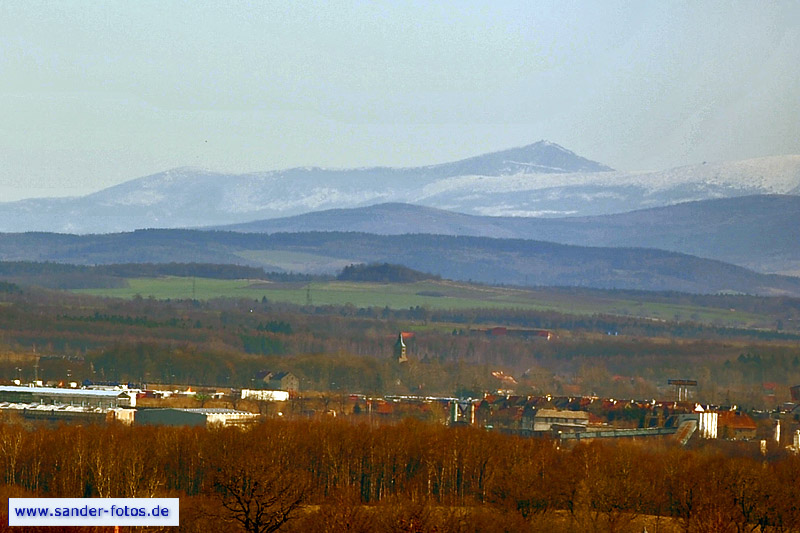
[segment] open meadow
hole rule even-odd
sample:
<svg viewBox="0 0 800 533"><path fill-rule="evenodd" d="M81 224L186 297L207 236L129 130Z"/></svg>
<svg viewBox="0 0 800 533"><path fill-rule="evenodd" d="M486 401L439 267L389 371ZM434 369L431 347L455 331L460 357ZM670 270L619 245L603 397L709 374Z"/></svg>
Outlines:
<svg viewBox="0 0 800 533"><path fill-rule="evenodd" d="M204 300L226 297L273 301L302 305L350 305L360 308L373 307L377 308L404 309L417 306L430 309L457 309L490 308L544 311L581 315L611 315L659 320L688 321L724 327L775 328L775 319L768 315L711 304L707 305L686 301L677 296L629 292L550 288L525 289L471 284L442 280L428 280L411 283L387 283L324 281L315 281L308 283L286 283L247 279L227 280L170 276L151 278L127 278L127 287L80 289L73 292L98 296L125 298L188 299Z"/></svg>

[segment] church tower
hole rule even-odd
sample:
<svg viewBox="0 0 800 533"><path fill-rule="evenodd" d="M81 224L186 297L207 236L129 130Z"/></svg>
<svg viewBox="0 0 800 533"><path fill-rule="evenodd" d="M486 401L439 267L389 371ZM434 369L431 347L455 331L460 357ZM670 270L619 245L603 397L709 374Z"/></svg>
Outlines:
<svg viewBox="0 0 800 533"><path fill-rule="evenodd" d="M397 362L402 363L408 361L406 344L404 342L403 337L403 333L399 332L397 341L394 346L394 358Z"/></svg>

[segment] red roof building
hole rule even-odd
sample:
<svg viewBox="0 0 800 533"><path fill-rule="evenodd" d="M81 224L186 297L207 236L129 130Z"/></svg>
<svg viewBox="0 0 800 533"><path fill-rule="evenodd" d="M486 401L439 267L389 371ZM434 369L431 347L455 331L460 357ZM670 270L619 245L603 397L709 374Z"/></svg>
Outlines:
<svg viewBox="0 0 800 533"><path fill-rule="evenodd" d="M757 426L754 420L746 414L732 411L719 412L718 421L718 432L721 437L734 440L750 440L756 437Z"/></svg>

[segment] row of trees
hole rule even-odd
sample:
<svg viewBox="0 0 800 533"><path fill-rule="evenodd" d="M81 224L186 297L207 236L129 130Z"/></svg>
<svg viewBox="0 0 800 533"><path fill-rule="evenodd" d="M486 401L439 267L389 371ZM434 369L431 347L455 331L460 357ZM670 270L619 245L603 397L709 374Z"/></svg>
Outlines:
<svg viewBox="0 0 800 533"><path fill-rule="evenodd" d="M376 531L630 531L646 522L659 531L712 532L769 531L800 531L800 484L800 457L775 453L766 459L748 456L744 448L686 450L669 443L589 443L562 450L552 441L519 438L467 428L453 429L411 421L397 425L374 427L327 421L272 421L247 429L158 428L152 427L63 427L30 431L19 425L0 424L0 478L6 494L48 497L181 497L181 523L185 530L222 531L230 522L248 531Z"/></svg>
<svg viewBox="0 0 800 533"><path fill-rule="evenodd" d="M0 261L0 274L3 278L15 281L23 285L67 289L119 287L127 287L127 278L152 278L164 276L193 277L216 279L268 279L276 281L295 282L329 279L323 276L314 276L272 272L267 272L262 268L231 264L191 263L137 263L98 265L82 265L63 263L19 261Z"/></svg>

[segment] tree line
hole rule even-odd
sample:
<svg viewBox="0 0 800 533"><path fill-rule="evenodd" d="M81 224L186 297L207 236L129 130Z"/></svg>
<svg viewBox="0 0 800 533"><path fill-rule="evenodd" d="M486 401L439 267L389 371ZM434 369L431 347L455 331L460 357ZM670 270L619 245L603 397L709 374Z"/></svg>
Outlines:
<svg viewBox="0 0 800 533"><path fill-rule="evenodd" d="M787 532L800 530L800 484L800 457L771 449L765 457L744 445L705 443L686 450L669 441L651 442L582 443L570 448L559 448L554 441L522 438L470 428L451 428L409 420L396 425L373 426L332 420L271 420L249 428L124 427L120 425L29 429L17 424L0 423L0 482L5 496L74 497L181 497L181 524L184 531L230 531L232 524L246 531L610 531L640 531L644 523L650 531L715 532Z"/></svg>
<svg viewBox="0 0 800 533"><path fill-rule="evenodd" d="M101 265L84 265L50 262L12 261L0 261L0 277L27 286L35 286L58 289L114 288L126 287L128 278L152 278L165 276L190 277L231 280L236 279L265 279L282 282L304 282L330 279L330 277L282 272L267 272L263 268L236 264L196 263L132 263Z"/></svg>

